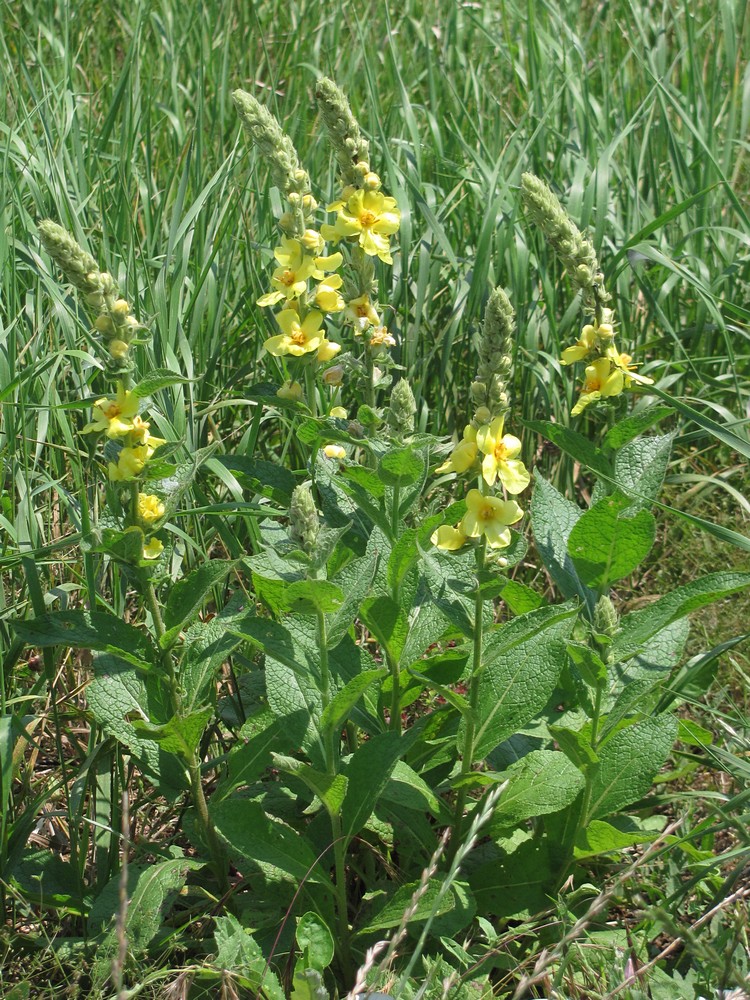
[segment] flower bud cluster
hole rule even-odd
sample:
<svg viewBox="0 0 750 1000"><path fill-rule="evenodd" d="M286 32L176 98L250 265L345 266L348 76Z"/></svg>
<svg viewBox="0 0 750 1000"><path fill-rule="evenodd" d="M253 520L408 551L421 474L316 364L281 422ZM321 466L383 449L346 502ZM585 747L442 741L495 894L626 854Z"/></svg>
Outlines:
<svg viewBox="0 0 750 1000"><path fill-rule="evenodd" d="M415 419L417 408L413 392L407 380L402 378L395 385L391 394L387 415L387 421L395 436L403 440L414 433Z"/></svg>
<svg viewBox="0 0 750 1000"><path fill-rule="evenodd" d="M515 313L507 296L501 288L495 288L491 294L487 305L479 350L479 363L476 378L470 388L472 400L476 407L475 422L483 424L505 412L509 406L509 383L513 362L512 354Z"/></svg>
<svg viewBox="0 0 750 1000"><path fill-rule="evenodd" d="M322 119L328 132L344 186L361 187L375 184L377 189L380 185L376 175L361 168L360 164L369 165L369 143L363 136L346 97L333 81L324 77L319 80L316 87L315 95L320 107Z"/></svg>
<svg viewBox="0 0 750 1000"><path fill-rule="evenodd" d="M130 345L135 335L142 328L133 314L129 303L118 295L117 285L109 273L101 271L93 257L81 248L72 236L62 227L51 220L43 220L38 227L43 246L57 264L67 280L82 292L87 306L97 314L94 323L94 328L101 337L106 351L107 368L113 376L127 372L132 367L129 358Z"/></svg>
<svg viewBox="0 0 750 1000"><path fill-rule="evenodd" d="M547 241L560 260L574 285L581 290L585 308L590 312L598 313L609 297L604 289L603 278L595 250L590 240L585 237L569 217L548 185L533 174L524 173L521 182L521 193L524 204L534 223L540 227Z"/></svg>
<svg viewBox="0 0 750 1000"><path fill-rule="evenodd" d="M294 489L291 499L289 514L289 529L292 539L297 542L308 556L313 556L320 528L320 522L309 483L304 483Z"/></svg>

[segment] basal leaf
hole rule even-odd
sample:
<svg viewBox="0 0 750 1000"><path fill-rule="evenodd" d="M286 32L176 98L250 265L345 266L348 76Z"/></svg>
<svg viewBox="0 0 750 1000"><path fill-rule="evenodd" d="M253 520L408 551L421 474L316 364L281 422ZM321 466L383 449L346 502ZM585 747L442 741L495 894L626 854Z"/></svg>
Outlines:
<svg viewBox="0 0 750 1000"><path fill-rule="evenodd" d="M584 786L585 780L579 769L560 752L545 750L537 750L530 753L520 761L509 768L505 774L508 783L497 802L488 829L490 836L496 836L505 829L515 827L529 818L559 811L574 802Z"/></svg>
<svg viewBox="0 0 750 1000"><path fill-rule="evenodd" d="M157 654L147 632L104 612L74 611L58 611L33 619L11 622L12 627L25 643L41 648L59 645L76 648L112 653L141 669L154 662Z"/></svg>

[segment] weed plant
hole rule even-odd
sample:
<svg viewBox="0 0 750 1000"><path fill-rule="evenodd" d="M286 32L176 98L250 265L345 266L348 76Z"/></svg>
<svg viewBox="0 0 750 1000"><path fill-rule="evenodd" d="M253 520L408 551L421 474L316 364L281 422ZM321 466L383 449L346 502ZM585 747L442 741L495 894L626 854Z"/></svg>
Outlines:
<svg viewBox="0 0 750 1000"><path fill-rule="evenodd" d="M73 996L323 996L381 988L399 996L701 996L742 987L746 977L746 709L723 698L703 702L722 656L729 690L740 684L743 598L749 542L730 513L747 510L742 472L747 456L748 219L741 199L748 118L745 8L542 5L282 5L256 4L13 5L0 12L4 93L0 322L4 654L0 711L0 898L6 923L3 996L43 996L46 978ZM666 476L674 488L723 490L730 512L659 491ZM676 552L653 557L657 512L685 532ZM688 638L689 613L723 609L705 644ZM730 565L705 572L696 546L724 546ZM707 469L687 470L688 449L716 456Z"/></svg>

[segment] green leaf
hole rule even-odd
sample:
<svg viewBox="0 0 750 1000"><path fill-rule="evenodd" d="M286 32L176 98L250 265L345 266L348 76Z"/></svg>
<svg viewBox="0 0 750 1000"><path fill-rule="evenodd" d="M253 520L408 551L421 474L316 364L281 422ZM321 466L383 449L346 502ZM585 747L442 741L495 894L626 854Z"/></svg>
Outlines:
<svg viewBox="0 0 750 1000"><path fill-rule="evenodd" d="M47 848L24 850L17 864L11 869L6 869L6 878L11 874L14 885L21 889L26 900L48 907L69 908L80 915L83 911L82 886L80 874L72 861L67 861Z"/></svg>
<svg viewBox="0 0 750 1000"><path fill-rule="evenodd" d="M601 499L583 514L571 531L568 542L568 552L574 563L578 576L586 586L604 591L613 583L630 574L649 553L655 539L655 521L650 512L643 510L630 517L631 499L620 494L616 494ZM622 516L625 511L629 516Z"/></svg>
<svg viewBox="0 0 750 1000"><path fill-rule="evenodd" d="M300 968L299 963L294 972L290 1000L329 1000L329 992L325 985L321 974L318 970L311 968Z"/></svg>
<svg viewBox="0 0 750 1000"><path fill-rule="evenodd" d="M214 461L228 470L235 476L242 487L254 493L268 497L278 503L288 505L297 482L294 476L286 467L277 464L243 455L223 455L214 457Z"/></svg>
<svg viewBox="0 0 750 1000"><path fill-rule="evenodd" d="M530 509L532 529L537 548L547 570L565 599L577 597L586 603L592 612L597 596L580 580L573 562L568 552L568 539L574 527L583 513L576 505L565 498L535 470L534 474L535 480Z"/></svg>
<svg viewBox="0 0 750 1000"><path fill-rule="evenodd" d="M167 648L172 645L188 622L198 613L211 590L236 566L236 562L227 560L212 560L196 568L170 588L166 606L164 610L164 623L166 630L160 641L162 648Z"/></svg>
<svg viewBox="0 0 750 1000"><path fill-rule="evenodd" d="M297 673L304 673L306 669L304 655L295 643L289 630L278 623L266 618L262 618L251 612L233 625L228 631L250 642L262 650L266 655L271 656Z"/></svg>
<svg viewBox="0 0 750 1000"><path fill-rule="evenodd" d="M550 725L549 732L558 745L560 749L576 767L583 771L589 766L598 763L599 757L592 747L588 734L579 730L574 730L564 726Z"/></svg>
<svg viewBox="0 0 750 1000"><path fill-rule="evenodd" d="M271 764L273 751L291 751L300 745L307 727L307 714L303 712L293 712L280 719L267 708L245 722L239 733L237 742L227 756L225 773L213 793L212 802L227 797L234 789L254 783Z"/></svg>
<svg viewBox="0 0 750 1000"><path fill-rule="evenodd" d="M380 733L358 747L347 764L346 773L349 783L342 811L343 832L347 842L360 831L373 811L394 770L397 761L401 759L420 734L415 727L402 737L393 732Z"/></svg>
<svg viewBox="0 0 750 1000"><path fill-rule="evenodd" d="M380 459L377 472L379 478L386 486L395 487L407 487L418 482L423 475L425 470L424 461L409 447L386 452Z"/></svg>
<svg viewBox="0 0 750 1000"><path fill-rule="evenodd" d="M308 911L298 919L296 937L297 945L301 952L303 964L307 967L322 971L330 965L334 958L335 950L333 935L327 925L317 913Z"/></svg>
<svg viewBox="0 0 750 1000"><path fill-rule="evenodd" d="M612 477L612 466L604 451L598 447L587 437L567 427L549 420L522 420L522 424L554 444L584 466L605 477Z"/></svg>
<svg viewBox="0 0 750 1000"><path fill-rule="evenodd" d="M667 470L674 437L671 433L663 436L653 436L634 440L622 447L615 456L615 477L618 487L623 493L632 498L631 510L649 506L649 502L657 499Z"/></svg>
<svg viewBox="0 0 750 1000"><path fill-rule="evenodd" d="M297 885L310 883L321 887L327 894L332 891L329 878L316 861L317 852L306 839L286 825L268 816L257 802L232 797L216 803L209 801L209 811L218 832L225 841L233 855L243 857L253 865L269 866L276 875Z"/></svg>
<svg viewBox="0 0 750 1000"><path fill-rule="evenodd" d="M148 633L104 612L72 611L58 611L25 621L12 621L11 625L26 644L41 648L59 645L111 653L140 668L155 661L156 652Z"/></svg>
<svg viewBox="0 0 750 1000"><path fill-rule="evenodd" d="M603 442L605 448L614 451L618 450L655 424L674 412L671 407L659 403L639 410L621 420L606 432Z"/></svg>
<svg viewBox="0 0 750 1000"><path fill-rule="evenodd" d="M162 794L172 799L187 787L188 782L186 769L175 756L165 753L158 743L138 733L130 719L140 716L145 719L167 720L171 713L170 700L157 671L152 671L145 676L124 660L109 654L101 654L94 657L94 678L86 689L88 705L93 716L106 732L127 747L143 771L151 777Z"/></svg>
<svg viewBox="0 0 750 1000"><path fill-rule="evenodd" d="M409 632L409 623L400 606L389 597L385 596L368 598L362 605L360 611L360 617L365 626L375 637L394 662L398 662Z"/></svg>
<svg viewBox="0 0 750 1000"><path fill-rule="evenodd" d="M359 934L369 934L399 926L405 914L408 914L407 924L428 919L431 914L443 887L443 880L436 878L429 881L426 888L414 908L412 904L414 894L420 887L421 883L417 881L399 886L388 900L367 922L366 926L358 930ZM455 907L455 899L450 890L444 894L435 914L437 916L447 913Z"/></svg>
<svg viewBox="0 0 750 1000"><path fill-rule="evenodd" d="M620 829L616 826L601 820L591 820L580 830L575 845L574 854L577 859L581 859L608 853L619 852L634 845L655 840L658 833L640 830L630 821L631 829Z"/></svg>
<svg viewBox="0 0 750 1000"><path fill-rule="evenodd" d="M523 614L543 606L547 603L543 597L530 587L517 580L509 580L501 587L500 596L514 615Z"/></svg>
<svg viewBox="0 0 750 1000"><path fill-rule="evenodd" d="M273 766L288 774L298 777L321 801L331 816L339 816L346 793L348 781L345 775L324 773L316 770L298 759L276 753L272 753Z"/></svg>
<svg viewBox="0 0 750 1000"><path fill-rule="evenodd" d="M476 900L479 912L500 918L513 917L529 917L550 906L548 894L552 890L554 880L549 858L549 848L546 841L530 840L522 843L510 854L499 852L499 857L476 868L469 875L469 883Z"/></svg>
<svg viewBox="0 0 750 1000"><path fill-rule="evenodd" d="M579 769L561 753L547 750L535 750L508 769L505 775L508 783L496 805L487 831L491 837L499 836L504 829L517 826L528 819L558 811L573 803L585 785L585 780Z"/></svg>
<svg viewBox="0 0 750 1000"><path fill-rule="evenodd" d="M184 690L183 709L188 710L215 700L215 681L218 671L241 641L239 637L228 632L229 628L247 614L247 597L239 590L232 597L220 613L206 621L197 621L185 632L184 651L180 668L180 680Z"/></svg>
<svg viewBox="0 0 750 1000"><path fill-rule="evenodd" d="M416 529L406 529L394 545L389 556L387 574L389 588L393 594L397 594L405 576L416 562L419 554L417 541L418 533Z"/></svg>
<svg viewBox="0 0 750 1000"><path fill-rule="evenodd" d="M376 668L378 669L367 670L355 676L333 697L323 712L320 722L323 731L338 730L347 719L351 710L368 687L376 681L388 675L388 668Z"/></svg>
<svg viewBox="0 0 750 1000"><path fill-rule="evenodd" d="M634 803L650 790L655 774L664 763L674 743L677 732L677 721L672 715L663 715L658 717L645 719L614 734L599 750L599 764L593 776L591 801L587 820L605 817Z"/></svg>
<svg viewBox="0 0 750 1000"><path fill-rule="evenodd" d="M127 885L128 904L125 921L125 932L131 954L140 955L145 951L158 932L172 900L185 883L188 873L203 868L202 863L188 858L181 857L144 865L129 865ZM98 947L111 955L116 946L116 931L113 925L119 912L120 878L118 873L109 881L93 904L89 916L89 934L101 934L108 930L107 939Z"/></svg>
<svg viewBox="0 0 750 1000"><path fill-rule="evenodd" d="M385 485L373 470L361 466L348 466L343 470L342 478L349 483L353 483L359 486L371 496L375 500L379 501L385 496Z"/></svg>
<svg viewBox="0 0 750 1000"><path fill-rule="evenodd" d="M237 918L231 914L214 917L214 937L216 944L216 956L211 963L212 967L221 971L226 970L242 976L245 981L242 985L252 990L256 995L265 994L268 1000L285 1000L285 995L276 975L269 967L261 948L246 928L242 926Z"/></svg>
<svg viewBox="0 0 750 1000"><path fill-rule="evenodd" d="M381 797L381 801L398 805L423 813L429 812L437 819L450 823L450 819L441 801L427 782L423 779L404 760L398 760L395 766L390 780L385 787Z"/></svg>
<svg viewBox="0 0 750 1000"><path fill-rule="evenodd" d="M728 572L710 574L680 587L639 611L632 612L621 619L620 630L614 637L611 649L614 659L620 661L627 659L639 652L649 639L675 621L698 609L750 586L750 573L737 573Z"/></svg>
<svg viewBox="0 0 750 1000"><path fill-rule="evenodd" d="M564 605L542 608L517 617L489 633L485 639L482 655L483 668L480 680L475 742L476 759L480 759L533 718L543 708L554 689L565 661L565 645L576 616L576 610Z"/></svg>
<svg viewBox="0 0 750 1000"><path fill-rule="evenodd" d="M174 385L195 381L168 369L154 369L140 379L132 390L133 395L140 399L151 395L161 389Z"/></svg>
<svg viewBox="0 0 750 1000"><path fill-rule="evenodd" d="M571 660L586 684L595 688L607 679L607 670L606 666L599 656L590 646L577 643L569 643L567 648L568 654Z"/></svg>
<svg viewBox="0 0 750 1000"><path fill-rule="evenodd" d="M680 662L689 633L690 623L686 617L674 621L651 637L644 649L637 655L625 661L609 663L609 669L611 682L610 693L616 695L636 680L644 680L655 684L664 680Z"/></svg>
<svg viewBox="0 0 750 1000"><path fill-rule="evenodd" d="M213 708L205 708L183 717L175 716L164 724L156 725L141 719L133 719L133 727L138 735L156 742L166 752L181 756L188 762L193 757L209 720L213 714Z"/></svg>
<svg viewBox="0 0 750 1000"><path fill-rule="evenodd" d="M338 586L326 580L301 580L287 585L284 591L283 604L288 612L299 614L314 614L319 610L325 613L335 612L341 608L344 602L344 595Z"/></svg>
<svg viewBox="0 0 750 1000"><path fill-rule="evenodd" d="M344 600L340 608L326 620L328 647L332 650L342 641L347 634L359 611L360 605L369 591L376 573L378 561L378 554L369 554L359 559L351 560L336 577L336 582L344 592Z"/></svg>

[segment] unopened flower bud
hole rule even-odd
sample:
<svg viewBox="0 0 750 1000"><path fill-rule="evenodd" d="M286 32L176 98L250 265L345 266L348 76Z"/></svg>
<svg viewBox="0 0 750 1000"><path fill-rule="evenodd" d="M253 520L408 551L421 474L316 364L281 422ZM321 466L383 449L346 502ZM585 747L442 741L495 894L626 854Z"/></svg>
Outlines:
<svg viewBox="0 0 750 1000"><path fill-rule="evenodd" d="M126 318L130 313L130 306L127 300L120 298L115 301L112 307L111 312L115 320L121 320Z"/></svg>
<svg viewBox="0 0 750 1000"><path fill-rule="evenodd" d="M325 242L321 234L317 231L313 229L307 229L303 234L300 241L304 248L310 252L319 253L324 249Z"/></svg>
<svg viewBox="0 0 750 1000"><path fill-rule="evenodd" d="M303 208L307 213L311 213L315 212L318 206L318 203L313 196L308 194L303 196L302 200L302 204Z"/></svg>
<svg viewBox="0 0 750 1000"><path fill-rule="evenodd" d="M301 202L301 196L296 192L293 191L289 193L288 198L289 203L296 208Z"/></svg>
<svg viewBox="0 0 750 1000"><path fill-rule="evenodd" d="M105 335L109 334L111 335L114 331L114 325L110 317L105 314L100 314L95 320L94 325L97 331Z"/></svg>
<svg viewBox="0 0 750 1000"><path fill-rule="evenodd" d="M289 381L276 390L276 395L280 398L291 401L297 402L303 400L303 389L299 382L295 381Z"/></svg>
<svg viewBox="0 0 750 1000"><path fill-rule="evenodd" d="M324 383L329 386L340 386L343 380L344 370L341 365L335 365L324 372L323 377Z"/></svg>
<svg viewBox="0 0 750 1000"><path fill-rule="evenodd" d="M364 176L364 186L369 190L377 191L381 186L381 181L378 175L371 171Z"/></svg>
<svg viewBox="0 0 750 1000"><path fill-rule="evenodd" d="M289 528L292 539L300 544L304 551L309 555L313 553L320 528L318 514L309 484L305 483L295 488L292 494L289 513Z"/></svg>
<svg viewBox="0 0 750 1000"><path fill-rule="evenodd" d="M358 174L359 174L363 177L369 173L370 173L370 166L368 162L364 161L361 161L356 164L354 168Z"/></svg>
<svg viewBox="0 0 750 1000"><path fill-rule="evenodd" d="M346 457L346 451L342 446L334 444L329 444L324 446L323 451L327 458L342 460Z"/></svg>
<svg viewBox="0 0 750 1000"><path fill-rule="evenodd" d="M341 345L327 340L324 340L318 349L317 356L318 361L323 362L332 360L341 350Z"/></svg>
<svg viewBox="0 0 750 1000"><path fill-rule="evenodd" d="M114 339L109 342L108 347L109 353L114 359L121 360L126 357L130 349L128 343L119 339Z"/></svg>
<svg viewBox="0 0 750 1000"><path fill-rule="evenodd" d="M609 638L613 638L619 630L619 618L616 610L610 598L606 595L602 595L597 602L594 613L594 627L596 632Z"/></svg>
<svg viewBox="0 0 750 1000"><path fill-rule="evenodd" d="M331 409L329 415L337 419L347 419L348 414L345 408L340 406L336 406Z"/></svg>
<svg viewBox="0 0 750 1000"><path fill-rule="evenodd" d="M282 214L278 221L279 226L284 232L289 233L294 232L296 224L295 216L292 213L287 211Z"/></svg>
<svg viewBox="0 0 750 1000"><path fill-rule="evenodd" d="M474 418L478 423L483 424L489 423L493 417L488 407L484 406L479 406L475 413Z"/></svg>

